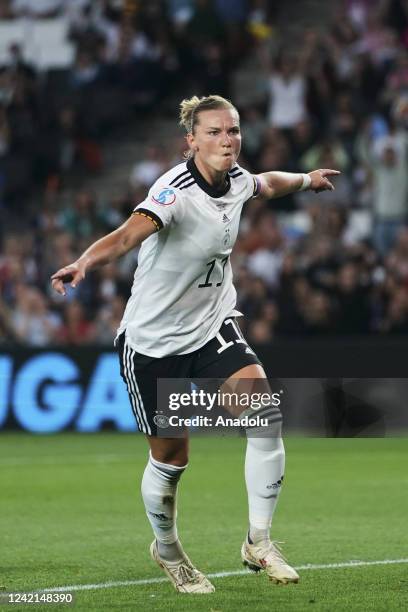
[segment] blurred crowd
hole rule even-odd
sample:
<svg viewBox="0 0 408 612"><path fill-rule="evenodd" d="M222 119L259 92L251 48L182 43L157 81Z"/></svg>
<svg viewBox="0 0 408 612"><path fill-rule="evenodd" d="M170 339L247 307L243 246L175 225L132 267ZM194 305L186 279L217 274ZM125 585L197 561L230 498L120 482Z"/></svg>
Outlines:
<svg viewBox="0 0 408 612"><path fill-rule="evenodd" d="M266 0L111 0L91 2L84 0L0 0L0 19L66 17L75 54L73 64L64 69L41 71L27 61L18 45L10 47L10 56L0 73L0 342L19 342L35 346L55 344L111 344L129 294L138 252L92 273L64 299L50 291L49 274L74 260L90 243L124 221L158 176L181 159L184 146L182 135L163 150L153 140L131 172L128 183L111 199L80 188L71 202L60 201L59 192L74 166L85 175L103 169L102 143L106 147L114 127L159 114L169 96L185 97L185 88L200 95L215 93L231 97L239 105L243 138L242 165L256 173L276 169L303 173L319 167L342 170L333 193L302 192L274 201L255 198L245 205L239 237L232 258L239 308L246 316L243 326L249 342L266 345L277 336L301 336L363 334L403 334L408 332L408 8L407 0L344 0L334 3L332 25L321 29L306 27L297 32L296 44L288 46L275 24L279 3ZM253 95L240 97L234 87L234 76L246 67L252 71ZM40 210L28 206L32 189L42 194Z"/></svg>
<svg viewBox="0 0 408 612"><path fill-rule="evenodd" d="M185 83L200 95L212 88L221 94L228 93L228 75L236 62L236 56L247 48L250 38L237 34L248 15L245 0L152 0L145 2L137 0L0 0L0 39L7 34L7 25L16 27L20 24L28 45L17 35L3 51L3 64L0 68L0 196L3 207L24 200L34 184L47 183L50 189L57 187L73 167L78 166L89 172L96 172L102 168L101 144L116 129L131 124L135 117L161 109L163 101ZM50 48L42 48L41 33L49 39ZM229 14L233 15L234 22L230 23ZM57 40L65 33L65 40Z"/></svg>

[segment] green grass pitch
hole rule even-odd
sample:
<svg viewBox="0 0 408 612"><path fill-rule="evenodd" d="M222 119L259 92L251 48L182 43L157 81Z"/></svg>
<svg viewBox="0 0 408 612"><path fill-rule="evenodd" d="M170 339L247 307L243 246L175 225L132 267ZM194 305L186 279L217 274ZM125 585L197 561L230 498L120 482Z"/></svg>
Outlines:
<svg viewBox="0 0 408 612"><path fill-rule="evenodd" d="M0 519L1 525L0 584L8 591L30 591L50 587L162 578L161 570L149 559L148 548L152 537L140 498L140 480L146 459L146 443L140 435L105 433L92 435L64 434L53 436L31 436L24 434L0 434ZM286 442L287 462L285 483L274 520L273 538L285 542L284 551L293 565L342 563L353 560L372 561L408 558L408 439L312 439L288 438ZM169 583L118 586L76 591L73 610L109 610L200 611L217 612L249 610L264 611L383 611L408 610L408 563L341 568L304 569L299 585L275 586L263 575L247 574L215 578L216 593L205 596L178 595ZM244 440L237 438L194 438L191 443L190 466L182 478L179 497L179 530L185 549L200 569L207 573L241 570L240 548L247 527L247 508L243 476ZM34 605L35 610L48 610L70 606ZM27 610L27 606L14 605L8 609Z"/></svg>

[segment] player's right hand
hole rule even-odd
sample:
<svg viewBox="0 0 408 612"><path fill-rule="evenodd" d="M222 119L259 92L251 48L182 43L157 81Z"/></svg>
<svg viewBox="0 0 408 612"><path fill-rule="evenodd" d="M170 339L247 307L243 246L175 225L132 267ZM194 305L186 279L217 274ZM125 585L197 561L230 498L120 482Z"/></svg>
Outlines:
<svg viewBox="0 0 408 612"><path fill-rule="evenodd" d="M73 288L77 286L77 284L85 278L85 269L82 265L75 261L74 263L64 267L59 270L51 276L51 282L53 289L65 297L66 291L64 284L69 283Z"/></svg>

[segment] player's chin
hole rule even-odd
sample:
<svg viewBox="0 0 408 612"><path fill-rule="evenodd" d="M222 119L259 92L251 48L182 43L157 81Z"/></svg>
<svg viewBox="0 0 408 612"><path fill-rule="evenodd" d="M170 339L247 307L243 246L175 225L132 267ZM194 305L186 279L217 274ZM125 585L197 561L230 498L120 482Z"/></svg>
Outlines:
<svg viewBox="0 0 408 612"><path fill-rule="evenodd" d="M228 154L230 155L224 155L221 157L220 164L221 167L218 169L223 170L231 170L231 169L234 165L236 161L236 156L232 154Z"/></svg>

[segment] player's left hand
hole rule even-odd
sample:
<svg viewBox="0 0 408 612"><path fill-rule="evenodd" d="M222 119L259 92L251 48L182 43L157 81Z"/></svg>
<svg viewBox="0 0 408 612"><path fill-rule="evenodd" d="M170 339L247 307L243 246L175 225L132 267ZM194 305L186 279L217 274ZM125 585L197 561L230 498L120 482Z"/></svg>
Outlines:
<svg viewBox="0 0 408 612"><path fill-rule="evenodd" d="M333 191L335 188L331 181L326 177L339 175L341 172L336 170L330 169L319 169L308 173L311 179L311 183L309 189L314 191L318 193L322 191L329 190Z"/></svg>

